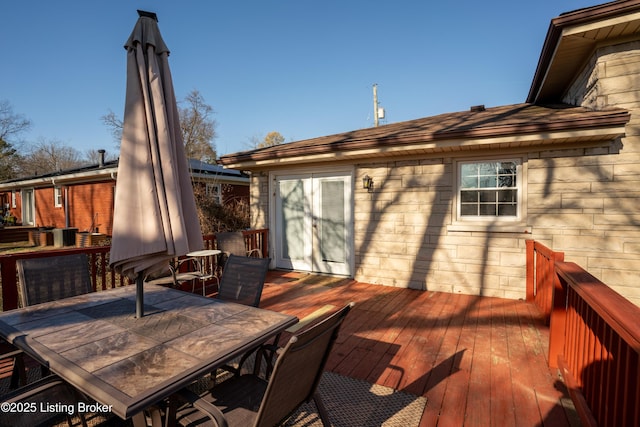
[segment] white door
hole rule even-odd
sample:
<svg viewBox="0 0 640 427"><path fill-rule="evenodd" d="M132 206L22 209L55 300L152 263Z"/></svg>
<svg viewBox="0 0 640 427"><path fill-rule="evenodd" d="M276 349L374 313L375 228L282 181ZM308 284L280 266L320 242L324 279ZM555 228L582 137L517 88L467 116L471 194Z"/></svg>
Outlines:
<svg viewBox="0 0 640 427"><path fill-rule="evenodd" d="M277 268L282 268L351 276L353 261L352 174L343 172L321 172L275 176L275 260Z"/></svg>
<svg viewBox="0 0 640 427"><path fill-rule="evenodd" d="M26 225L35 226L35 204L34 189L22 189L22 224Z"/></svg>

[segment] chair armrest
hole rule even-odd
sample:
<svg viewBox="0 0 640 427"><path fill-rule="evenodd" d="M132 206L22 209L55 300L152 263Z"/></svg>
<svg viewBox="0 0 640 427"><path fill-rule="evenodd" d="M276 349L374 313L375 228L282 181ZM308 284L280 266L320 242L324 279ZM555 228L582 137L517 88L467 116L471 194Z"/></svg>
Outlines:
<svg viewBox="0 0 640 427"><path fill-rule="evenodd" d="M23 354L23 351L19 349L17 349L15 350L0 354L0 359L3 359L12 358L20 355Z"/></svg>
<svg viewBox="0 0 640 427"><path fill-rule="evenodd" d="M24 352L20 349L6 342L6 348L3 349L4 352L0 354L0 359L5 361L10 360L12 365L13 366L3 363L3 374L9 372L9 368L11 370L10 383L9 388L12 390L27 383L27 374L24 361Z"/></svg>
<svg viewBox="0 0 640 427"><path fill-rule="evenodd" d="M27 399L41 393L46 390L56 387L65 387L66 383L61 379L54 375L50 375L13 391L3 396L3 401L12 402Z"/></svg>
<svg viewBox="0 0 640 427"><path fill-rule="evenodd" d="M251 256L254 252L257 253L259 258L263 258L263 256L261 250L258 248L254 248L256 249L252 249L248 251L247 252L247 256Z"/></svg>
<svg viewBox="0 0 640 427"><path fill-rule="evenodd" d="M259 375L261 370L261 361L263 358L266 363L265 374L265 379L269 379L273 370L275 364L274 362L280 355L284 349L278 346L277 343L279 336L279 334L274 343L271 344L267 343L263 344L258 348L254 365L254 375Z"/></svg>
<svg viewBox="0 0 640 427"><path fill-rule="evenodd" d="M179 272L180 268L184 263L193 262L196 267L200 267L200 262L198 258L192 257L188 257L186 258L178 259L177 264L176 262L175 270Z"/></svg>
<svg viewBox="0 0 640 427"><path fill-rule="evenodd" d="M170 273L163 276L153 277L147 276L144 278L144 282L149 284L164 285L171 285L176 286L177 280L175 268L169 264L168 273Z"/></svg>
<svg viewBox="0 0 640 427"><path fill-rule="evenodd" d="M216 406L202 398L200 396L188 389L182 389L176 393L180 398L189 403L209 417L217 427L228 427L228 423L222 412Z"/></svg>

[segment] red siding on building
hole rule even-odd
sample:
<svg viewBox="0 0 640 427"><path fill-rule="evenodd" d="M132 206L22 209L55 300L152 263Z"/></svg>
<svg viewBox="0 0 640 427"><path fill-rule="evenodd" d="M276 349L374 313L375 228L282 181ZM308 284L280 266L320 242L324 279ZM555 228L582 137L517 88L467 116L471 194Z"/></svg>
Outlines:
<svg viewBox="0 0 640 427"><path fill-rule="evenodd" d="M231 201L240 200L245 200L248 204L249 198L249 186L231 185L225 185L223 191L222 190L223 199L222 203L225 204Z"/></svg>
<svg viewBox="0 0 640 427"><path fill-rule="evenodd" d="M110 235L112 231L115 182L111 180L106 182L96 182L88 184L75 185L68 187L68 199L70 226L78 229L78 231L87 231L104 233Z"/></svg>
<svg viewBox="0 0 640 427"><path fill-rule="evenodd" d="M36 222L36 226L52 227L59 228L65 226L64 207L54 207L54 188L41 188L34 191L35 202Z"/></svg>
<svg viewBox="0 0 640 427"><path fill-rule="evenodd" d="M112 231L115 181L110 180L102 182L94 182L70 185L66 187L61 187L63 192L63 199L62 206L56 207L54 197L54 187L34 188L35 206L35 226L42 227L65 228L67 224L67 219L65 215L65 205L64 196L68 198L66 205L68 206L68 227L76 228L80 231L96 231L110 235ZM20 191L17 191L16 208L9 208L20 223L22 219L22 199ZM11 191L3 193L2 201L11 201Z"/></svg>
<svg viewBox="0 0 640 427"><path fill-rule="evenodd" d="M54 187L43 187L34 189L35 207L35 226L42 227L64 228L68 226L72 228L77 228L79 232L86 231L98 232L108 235L112 234L115 181L110 179L109 180L75 184L70 184L62 187L63 197L67 196L66 205L64 199L61 207L55 207L54 192ZM223 195L223 204L233 200L243 199L249 201L249 185L224 184ZM22 199L20 190L17 189L16 208L9 208L20 223L22 219ZM11 202L11 191L0 193L0 200ZM68 224L65 214L65 205L67 206Z"/></svg>

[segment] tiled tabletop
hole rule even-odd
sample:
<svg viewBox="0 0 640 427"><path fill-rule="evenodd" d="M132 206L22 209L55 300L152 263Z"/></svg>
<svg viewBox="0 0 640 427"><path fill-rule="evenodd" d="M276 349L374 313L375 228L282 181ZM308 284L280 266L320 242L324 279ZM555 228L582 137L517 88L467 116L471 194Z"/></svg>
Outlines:
<svg viewBox="0 0 640 427"><path fill-rule="evenodd" d="M159 286L144 285L145 317L135 318L135 286L128 286L0 313L0 335L40 361L49 365L51 370L80 390L104 405L112 405L112 411L122 418L128 418L150 405L158 402L197 378L272 337L297 322L297 318L275 312L213 299Z"/></svg>

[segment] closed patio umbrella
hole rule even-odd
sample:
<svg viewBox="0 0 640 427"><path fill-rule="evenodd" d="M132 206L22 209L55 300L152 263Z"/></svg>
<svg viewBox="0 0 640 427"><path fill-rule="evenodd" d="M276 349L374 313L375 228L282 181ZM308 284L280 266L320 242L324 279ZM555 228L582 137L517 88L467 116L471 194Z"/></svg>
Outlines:
<svg viewBox="0 0 640 427"><path fill-rule="evenodd" d="M136 316L143 317L143 278L150 273L166 270L171 259L204 247L179 122L178 111L168 61L169 51L160 34L155 14L138 10L140 16L125 46L127 53L127 77L125 109L116 188L110 263L118 272L136 280L137 291Z"/></svg>

